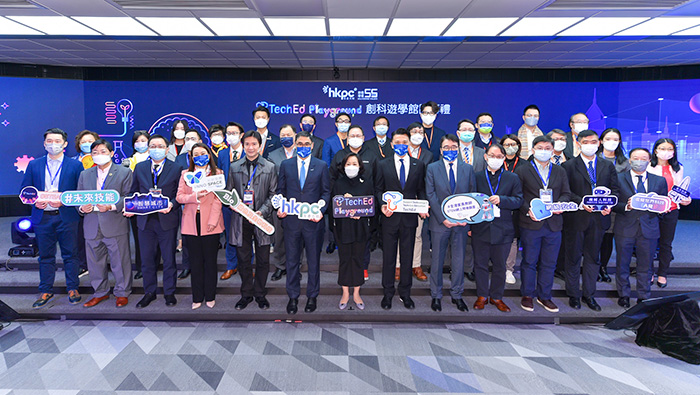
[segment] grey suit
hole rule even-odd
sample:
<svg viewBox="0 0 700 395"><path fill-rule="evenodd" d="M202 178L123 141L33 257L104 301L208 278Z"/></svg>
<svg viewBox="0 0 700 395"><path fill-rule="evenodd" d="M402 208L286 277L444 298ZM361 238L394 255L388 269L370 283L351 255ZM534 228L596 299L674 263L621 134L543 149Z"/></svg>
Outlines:
<svg viewBox="0 0 700 395"><path fill-rule="evenodd" d="M84 214L83 228L85 237L87 261L91 285L95 291L93 297L101 297L109 294L109 288L107 258L109 256L111 270L115 279L114 294L118 297L128 297L131 292L132 282L128 219L122 215L124 196L129 193L132 182L132 173L129 168L111 164L103 188L115 190L121 195L115 210L102 213L95 206L91 213ZM100 189L97 185L97 166L84 170L80 175L77 190L91 190Z"/></svg>
<svg viewBox="0 0 700 395"><path fill-rule="evenodd" d="M272 215L272 222L275 228L275 232L272 237L273 237L274 250L272 254L272 260L278 269L286 270L285 261L286 263L286 250L284 244L284 230L282 224L282 220L276 215ZM278 176L281 162L287 159L284 147L281 147L269 153L268 160L273 162L275 166L275 172ZM294 147L291 158L295 158L297 155ZM322 145L317 145L314 141L314 152L317 146L322 147Z"/></svg>
<svg viewBox="0 0 700 395"><path fill-rule="evenodd" d="M485 150L482 148L478 147L472 142L473 151L472 166L474 173L483 172L486 168L486 162L484 158ZM466 272L474 272L474 258L472 246L472 238L468 235L467 238L465 256L464 268ZM462 153L463 147L460 143L460 153L459 157L464 164L464 154Z"/></svg>

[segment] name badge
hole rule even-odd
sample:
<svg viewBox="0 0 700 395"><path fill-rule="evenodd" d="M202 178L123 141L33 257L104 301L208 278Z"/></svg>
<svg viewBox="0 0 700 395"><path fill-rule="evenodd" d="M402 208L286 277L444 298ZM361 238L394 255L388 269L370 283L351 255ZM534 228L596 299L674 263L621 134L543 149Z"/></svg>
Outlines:
<svg viewBox="0 0 700 395"><path fill-rule="evenodd" d="M150 188L148 192L154 195L162 195L162 189L156 188Z"/></svg>
<svg viewBox="0 0 700 395"><path fill-rule="evenodd" d="M251 206L253 206L254 202L254 190L249 189L245 189L243 195L243 200L244 204Z"/></svg>
<svg viewBox="0 0 700 395"><path fill-rule="evenodd" d="M540 189L540 198L544 204L549 204L553 203L553 190L549 189Z"/></svg>
<svg viewBox="0 0 700 395"><path fill-rule="evenodd" d="M496 218L500 218L501 214L501 210L500 209L497 205L494 204L493 207L493 211L495 219Z"/></svg>

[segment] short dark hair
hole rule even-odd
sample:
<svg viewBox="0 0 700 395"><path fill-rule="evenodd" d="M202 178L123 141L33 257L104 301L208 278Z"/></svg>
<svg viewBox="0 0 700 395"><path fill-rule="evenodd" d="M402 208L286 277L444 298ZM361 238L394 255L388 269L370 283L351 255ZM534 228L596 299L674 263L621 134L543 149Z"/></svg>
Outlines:
<svg viewBox="0 0 700 395"><path fill-rule="evenodd" d="M208 131L210 138L212 134L219 131L225 133L224 127L220 124L213 124Z"/></svg>
<svg viewBox="0 0 700 395"><path fill-rule="evenodd" d="M196 133L198 137L199 140L202 140L202 137L199 131L195 129L189 128L190 129L186 129L185 134L186 135L190 133Z"/></svg>
<svg viewBox="0 0 700 395"><path fill-rule="evenodd" d="M389 128L390 124L389 121L387 117L383 116L379 115L381 116L376 117L373 122L373 126L376 126L376 122L381 119L385 119L387 121L387 125Z"/></svg>
<svg viewBox="0 0 700 395"><path fill-rule="evenodd" d="M351 152L346 155L345 156L339 164L338 162L337 169L338 173L342 174L346 174L344 169L347 162L351 157L356 157L358 162L359 169L358 176L362 175L364 171L364 167L363 162L359 156L358 154Z"/></svg>
<svg viewBox="0 0 700 395"><path fill-rule="evenodd" d="M105 145L105 146L110 152L114 152L114 150L113 145L111 141L100 138L97 138L91 145L91 151L100 145Z"/></svg>
<svg viewBox="0 0 700 395"><path fill-rule="evenodd" d="M532 145L533 147L537 144L541 142L545 142L551 144L552 146L554 145L552 140L550 137L543 135L539 136L537 136L533 141Z"/></svg>
<svg viewBox="0 0 700 395"><path fill-rule="evenodd" d="M529 104L531 105L526 106L524 110L523 111L523 115L525 115L525 114L528 110L533 109L538 111L538 115L540 112L540 110L538 106L534 104Z"/></svg>
<svg viewBox="0 0 700 395"><path fill-rule="evenodd" d="M588 129L580 132L577 137L577 140L580 141L584 138L587 137L594 136L598 137L598 135L595 131Z"/></svg>
<svg viewBox="0 0 700 395"><path fill-rule="evenodd" d="M309 138L312 142L313 143L312 135L311 134L307 132L302 130L297 133L295 137L295 142L297 142L299 138L304 137Z"/></svg>
<svg viewBox="0 0 700 395"><path fill-rule="evenodd" d="M256 112L260 112L261 111L266 113L269 119L270 117L270 112L268 108L264 106L258 105L252 112L253 117L254 117Z"/></svg>
<svg viewBox="0 0 700 395"><path fill-rule="evenodd" d="M88 130L84 130L79 133L78 134L75 139L75 144L76 150L79 154L81 152L80 145L80 140L86 135L92 135L95 140L100 139L100 136L96 133L92 131Z"/></svg>
<svg viewBox="0 0 700 395"><path fill-rule="evenodd" d="M451 142L459 143L459 140L456 135L452 134L447 134L443 136L440 141L440 147L442 147L443 142L446 140L453 141Z"/></svg>
<svg viewBox="0 0 700 395"><path fill-rule="evenodd" d="M165 143L166 147L170 146L168 140L163 136L158 134L154 134L150 136L148 141L149 145L152 140L158 139L162 139Z"/></svg>
<svg viewBox="0 0 700 395"><path fill-rule="evenodd" d="M206 150L209 157L209 163L208 163L211 175L217 175L217 167L215 158L213 152L210 147L203 143L197 143L190 149L189 162L189 166L188 171L190 172L194 171L195 166L194 163L194 156L191 154L195 148L202 148Z"/></svg>
<svg viewBox="0 0 700 395"><path fill-rule="evenodd" d="M246 138L252 137L256 139L261 146L262 142L262 138L260 134L257 130L249 130L242 136L241 141L244 142Z"/></svg>
<svg viewBox="0 0 700 395"><path fill-rule="evenodd" d="M414 122L407 126L406 129L409 133L410 135L410 131L415 128L423 128L423 127L422 123L418 122Z"/></svg>
<svg viewBox="0 0 700 395"><path fill-rule="evenodd" d="M420 105L420 111L422 112L424 108L429 106L430 107L432 108L433 112L438 113L440 109L440 107L436 102L432 101L428 101Z"/></svg>
<svg viewBox="0 0 700 395"><path fill-rule="evenodd" d="M138 138L142 136L146 136L147 140L150 136L150 135L147 131L143 130L138 130L134 132L132 138L132 148L134 148L136 141L137 143Z"/></svg>
<svg viewBox="0 0 700 395"><path fill-rule="evenodd" d="M363 137L365 133L364 132L363 128L358 124L351 124L351 125L348 130L349 131L355 128L357 128L361 130L362 132Z"/></svg>
<svg viewBox="0 0 700 395"><path fill-rule="evenodd" d="M236 122L231 121L226 124L226 128L224 129L227 129L232 126L236 127L239 129L239 133L242 134L246 133L245 132L245 129L241 124Z"/></svg>
<svg viewBox="0 0 700 395"><path fill-rule="evenodd" d="M516 142L518 147L518 151L516 152L516 156L519 156L522 149L522 144L517 135L512 133L511 134L507 134L502 137L499 142L499 144L503 147L505 140L509 139L514 141Z"/></svg>
<svg viewBox="0 0 700 395"><path fill-rule="evenodd" d="M552 138L553 133L554 134L558 134L564 136L566 136L566 132L560 129L557 128L553 129L545 135L548 137Z"/></svg>
<svg viewBox="0 0 700 395"><path fill-rule="evenodd" d="M312 118L314 122L314 126L315 125L317 121L315 116L309 113L305 113L300 117L299 122L300 123L302 122L303 118L308 117Z"/></svg>
<svg viewBox="0 0 700 395"><path fill-rule="evenodd" d="M410 134L408 130L404 128L399 128L393 132L392 137L392 138L398 135L404 135L410 138Z"/></svg>
<svg viewBox="0 0 700 395"><path fill-rule="evenodd" d="M334 121L336 123L338 122L338 118L342 116L347 116L352 122L352 118L351 115L345 112L340 112L335 116Z"/></svg>
<svg viewBox="0 0 700 395"><path fill-rule="evenodd" d="M475 123L472 120L468 119L464 118L466 119L463 119L458 122L457 129L459 129L460 125L465 122L471 124L475 129L477 128Z"/></svg>
<svg viewBox="0 0 700 395"><path fill-rule="evenodd" d="M279 130L281 133L282 129L288 128L291 128L295 134L296 133L297 133L296 127L294 125L288 124L282 124L284 125L280 126Z"/></svg>
<svg viewBox="0 0 700 395"><path fill-rule="evenodd" d="M640 150L646 152L649 156L651 160L651 154L649 150L645 148L639 147L632 149L629 154L630 156L631 157L633 153Z"/></svg>
<svg viewBox="0 0 700 395"><path fill-rule="evenodd" d="M47 135L50 134L60 134L65 142L67 142L67 135L62 129L58 128L49 128L44 134L44 140L45 140Z"/></svg>
<svg viewBox="0 0 700 395"><path fill-rule="evenodd" d="M485 153L488 154L488 153L491 149L496 148L505 156L506 156L506 152L504 147L503 146L499 144L494 142L490 146L485 149Z"/></svg>
<svg viewBox="0 0 700 395"><path fill-rule="evenodd" d="M579 112L574 114L570 117L569 122L569 123L573 123L573 119L575 116L580 114L586 116L587 120L588 118L586 114L582 112Z"/></svg>
<svg viewBox="0 0 700 395"><path fill-rule="evenodd" d="M484 112L482 112L475 118L477 123L480 117L481 118L483 116L487 116L491 118L493 121L493 117L490 113Z"/></svg>

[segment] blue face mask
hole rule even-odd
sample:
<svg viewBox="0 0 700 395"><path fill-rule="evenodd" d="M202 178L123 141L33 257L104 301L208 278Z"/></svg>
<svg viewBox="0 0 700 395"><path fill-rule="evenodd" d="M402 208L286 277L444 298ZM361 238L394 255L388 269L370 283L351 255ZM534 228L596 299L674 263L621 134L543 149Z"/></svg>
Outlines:
<svg viewBox="0 0 700 395"><path fill-rule="evenodd" d="M146 142L138 142L134 144L134 149L139 153L143 153L147 151L148 149L148 143Z"/></svg>
<svg viewBox="0 0 700 395"><path fill-rule="evenodd" d="M291 147L294 143L294 138L292 137L281 137L280 139L281 145L287 148Z"/></svg>
<svg viewBox="0 0 700 395"><path fill-rule="evenodd" d="M81 145L80 143L80 148L83 154L89 154L91 151L91 147L92 143L82 143Z"/></svg>
<svg viewBox="0 0 700 395"><path fill-rule="evenodd" d="M407 154L408 150L408 145L406 144L395 144L393 147L395 153L399 156L403 156Z"/></svg>
<svg viewBox="0 0 700 395"><path fill-rule="evenodd" d="M444 150L442 153L444 159L448 161L448 162L452 162L457 159L458 155L458 150Z"/></svg>
<svg viewBox="0 0 700 395"><path fill-rule="evenodd" d="M459 132L459 137L462 142L467 143L471 142L473 139L475 135L475 132L471 131L466 131L462 132Z"/></svg>
<svg viewBox="0 0 700 395"><path fill-rule="evenodd" d="M311 124L302 124L302 130L311 134L315 127L315 125Z"/></svg>
<svg viewBox="0 0 700 395"><path fill-rule="evenodd" d="M300 158L304 159L308 157L311 153L312 148L310 147L297 147L297 153Z"/></svg>
<svg viewBox="0 0 700 395"><path fill-rule="evenodd" d="M338 126L338 131L342 133L344 133L348 131L350 127L350 123L339 123Z"/></svg>
<svg viewBox="0 0 700 395"><path fill-rule="evenodd" d="M533 116L528 116L530 117L525 117L525 118L524 122L529 126L536 126L538 123L539 118L537 118Z"/></svg>
<svg viewBox="0 0 700 395"><path fill-rule="evenodd" d="M209 162L209 155L207 154L203 155L201 155L199 156L193 157L193 161L196 166L200 166L201 167L206 166Z"/></svg>
<svg viewBox="0 0 700 395"><path fill-rule="evenodd" d="M156 161L159 161L165 158L166 154L166 150L162 148L154 148L149 150L149 154L150 158Z"/></svg>

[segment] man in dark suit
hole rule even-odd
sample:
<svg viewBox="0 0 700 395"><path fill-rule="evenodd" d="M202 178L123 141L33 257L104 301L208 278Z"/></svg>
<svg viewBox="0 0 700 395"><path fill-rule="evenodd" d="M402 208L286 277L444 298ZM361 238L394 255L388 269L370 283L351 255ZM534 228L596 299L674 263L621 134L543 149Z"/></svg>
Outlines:
<svg viewBox="0 0 700 395"><path fill-rule="evenodd" d="M309 313L315 311L317 307L317 298L320 287L320 253L323 241L324 231L323 217L304 221L296 216L289 216L278 209L277 215L281 218L285 233L287 280L286 286L289 299L286 311L290 314L296 314L298 307L298 298L300 294L300 259L303 241L308 264L307 301L305 312ZM299 132L296 136L297 157L283 161L280 167L277 192L288 199L294 198L298 202L315 203L322 200L326 203L321 210L322 215L326 213L330 202L330 180L328 166L323 161L311 156L313 145L310 134L306 132Z"/></svg>
<svg viewBox="0 0 700 395"><path fill-rule="evenodd" d="M322 160L322 154L323 150L324 140L318 137L314 134L315 130L316 123L316 119L314 115L308 113L304 113L300 118L299 129L308 132L312 136L313 148L312 152L312 156ZM290 126L289 124L284 126Z"/></svg>
<svg viewBox="0 0 700 395"><path fill-rule="evenodd" d="M617 214L615 220L614 229L616 256L616 283L619 296L618 303L621 307L629 308L631 292L630 279L630 262L633 251L636 255L637 269L637 298L638 303L650 297L651 265L660 233L659 228L659 214L651 212L632 209L630 205L631 197L638 193L649 193L654 192L659 195L667 195L668 187L664 178L647 172L647 167L651 156L648 150L641 148L635 148L630 153L630 160L631 170L617 174L620 190L618 202L614 209Z"/></svg>
<svg viewBox="0 0 700 395"><path fill-rule="evenodd" d="M182 168L175 163L166 159L165 154L168 148L168 142L162 136L155 134L149 138L149 150L150 160L137 164L134 170L130 195L138 192L144 194L152 192L169 198L170 202L169 207L157 213L138 216L137 221L141 250L143 281L145 294L135 307L140 308L146 307L156 299L157 281L157 252L156 243L160 248L163 265L163 287L166 306L174 306L177 302L174 294L176 289L177 273L175 258L176 239L179 222L178 210L180 206L176 199ZM125 216L130 217L134 215L126 212Z"/></svg>
<svg viewBox="0 0 700 395"><path fill-rule="evenodd" d="M400 280L398 288L400 299L406 308L413 309L415 305L410 296L412 281L411 270L414 245L418 223L418 215L422 219L428 218L428 214L394 213L389 210L386 204L382 203L381 210L385 218L382 218L383 258L382 284L384 291L384 297L381 302L381 308L390 310L395 289L395 269L397 250L400 246L402 253L400 261ZM384 192L391 191L401 192L404 199L426 199L425 186L425 165L408 154L410 139L408 131L398 130L392 135L392 146L395 152L394 156L383 160L378 164L375 186L376 198L378 202L383 202L382 196Z"/></svg>
<svg viewBox="0 0 700 395"><path fill-rule="evenodd" d="M576 143L578 140L578 134L582 131L588 129L589 124L589 120L585 113L576 113L570 117L569 128L570 126L570 132L566 133L566 147L563 152L569 158L577 157L580 153L580 147Z"/></svg>
<svg viewBox="0 0 700 395"><path fill-rule="evenodd" d="M610 207L600 212L594 212L592 207L584 205L580 211L564 213L564 233L566 248L566 290L569 297L569 305L575 309L581 309L581 296L588 307L595 311L600 311L601 307L596 301L594 297L599 269L598 258L604 232L610 227ZM604 160L598 160L596 155L599 145L598 134L590 129L578 133L578 143L581 151L579 156L563 163L562 167L566 171L571 191L570 201L581 204L583 196L592 194L594 188L599 186L608 188L614 196L620 195L615 168L611 162ZM581 258L583 254L583 263L582 292L579 284L581 277Z"/></svg>
<svg viewBox="0 0 700 395"><path fill-rule="evenodd" d="M446 135L445 131L433 125L440 110L440 106L434 101L429 101L421 104L420 109L421 127L425 133L425 137L421 145L432 153L431 159L437 160L440 156L440 143L442 136Z"/></svg>
<svg viewBox="0 0 700 395"><path fill-rule="evenodd" d="M261 147L261 154L266 160L271 152L277 149L281 146L279 137L268 130L268 125L270 118L270 113L267 107L259 106L252 112L256 129L263 139L263 143Z"/></svg>
<svg viewBox="0 0 700 395"><path fill-rule="evenodd" d="M376 157L380 160L393 155L393 151L391 147L391 140L388 134L390 124L388 119L383 116L378 116L373 123L373 129L376 136L370 139L365 142L368 148L374 152Z"/></svg>
<svg viewBox="0 0 700 395"><path fill-rule="evenodd" d="M40 296L31 307L36 308L44 307L54 296L53 288L56 268L56 242L60 246L70 303L75 304L80 303L81 297L78 291L79 283L78 273L79 267L77 247L78 227L80 217L75 208L63 206L60 202L42 203L37 202L32 207L31 221L34 227L39 254ZM39 191L68 191L76 189L80 174L83 170L82 163L63 154L67 144L67 134L59 128L51 128L44 133L44 146L48 155L32 160L28 165L20 188L32 186Z"/></svg>
<svg viewBox="0 0 700 395"><path fill-rule="evenodd" d="M245 156L241 139L244 134L244 130L243 126L235 122L228 122L225 130L228 147L219 151L217 159L217 167L223 171L224 176L228 179L230 165ZM229 232L232 214L230 207L226 206L222 208L225 229L224 233L225 253L227 266L225 271L220 278L222 280L227 280L237 272L238 262L235 246L227 242L230 238Z"/></svg>
<svg viewBox="0 0 700 395"><path fill-rule="evenodd" d="M435 250L433 250L430 274L431 305L432 311L441 311L441 304L443 284L443 267L447 249L451 245L452 269L454 273L463 273L464 255L464 248L468 228L465 223L452 222L443 215L441 208L442 202L451 195L471 192L475 192L475 176L471 166L458 160L458 151L459 143L456 135L450 134L442 137L440 144L442 160L431 163L427 166L426 185L426 193L430 206L429 225ZM458 275L451 278L450 294L453 302L460 311L468 311L468 307L462 298L464 287L464 275Z"/></svg>
<svg viewBox="0 0 700 395"><path fill-rule="evenodd" d="M534 160L527 165L517 169L516 173L521 179L524 200L520 210L519 222L523 251L521 265L522 278L521 293L521 307L527 311L534 311L533 299L537 296L537 300L548 312L559 312L558 306L551 301L551 293L557 257L561 242L561 235L563 220L560 212L553 212L553 216L540 221L536 219L530 208L531 201L537 197L545 203L564 202L569 200L570 190L565 170L559 166L554 165L550 162L553 146L551 139L545 136L537 136L533 141Z"/></svg>

